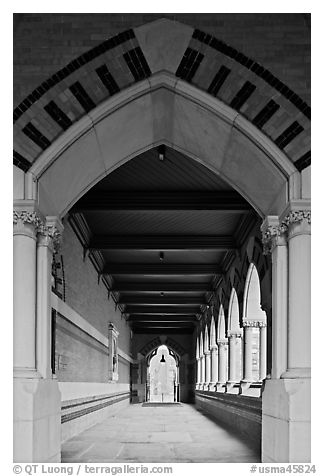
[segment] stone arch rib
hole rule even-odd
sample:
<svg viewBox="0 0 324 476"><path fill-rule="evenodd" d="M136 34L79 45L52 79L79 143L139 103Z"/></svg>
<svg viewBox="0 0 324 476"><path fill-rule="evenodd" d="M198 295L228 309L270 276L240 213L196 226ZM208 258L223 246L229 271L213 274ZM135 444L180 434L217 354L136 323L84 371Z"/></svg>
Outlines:
<svg viewBox="0 0 324 476"><path fill-rule="evenodd" d="M63 132L102 102L137 82L145 80L154 74L154 66L141 47L137 34L140 29L130 29L107 40L75 59L44 82L14 109L14 164L26 172L37 159ZM310 107L295 93L268 70L252 59L214 37L196 29L193 33L176 69L170 73L217 98L241 114L266 135L284 152L300 172L310 164ZM154 22L150 28L154 29Z"/></svg>

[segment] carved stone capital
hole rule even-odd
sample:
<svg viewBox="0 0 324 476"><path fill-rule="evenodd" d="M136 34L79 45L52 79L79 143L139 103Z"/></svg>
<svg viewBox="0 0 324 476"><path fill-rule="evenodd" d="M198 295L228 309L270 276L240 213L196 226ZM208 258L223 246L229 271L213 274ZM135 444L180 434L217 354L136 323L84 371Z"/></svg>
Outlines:
<svg viewBox="0 0 324 476"><path fill-rule="evenodd" d="M262 321L252 320L244 320L243 323L243 327L265 327L267 326L266 322Z"/></svg>
<svg viewBox="0 0 324 476"><path fill-rule="evenodd" d="M285 243L286 237L291 229L292 225L305 223L303 224L310 226L311 224L311 211L309 208L299 209L297 205L304 205L297 202L294 202L289 205L280 220L275 216L270 216L266 218L261 226L263 248L264 250L264 254L272 253L273 249L283 240L281 244Z"/></svg>
<svg viewBox="0 0 324 476"><path fill-rule="evenodd" d="M38 229L38 235L39 243L43 245L52 247L54 252L58 252L60 246L61 240L61 230L56 227L55 225L51 224L44 224L42 223Z"/></svg>
<svg viewBox="0 0 324 476"><path fill-rule="evenodd" d="M279 244L279 240L284 234L287 228L282 227L277 216L268 216L264 221L261 226L262 237L263 249L263 254L268 254L272 253L273 249Z"/></svg>
<svg viewBox="0 0 324 476"><path fill-rule="evenodd" d="M241 338L242 336L242 332L238 330L236 331L229 331L228 333L228 337L229 339L234 338Z"/></svg>
<svg viewBox="0 0 324 476"><path fill-rule="evenodd" d="M35 228L36 233L38 229L38 228L42 226L43 222L41 218L36 211L22 210L13 210L13 223L14 225L18 225L20 223L24 225L26 224L33 225Z"/></svg>
<svg viewBox="0 0 324 476"><path fill-rule="evenodd" d="M305 221L309 225L311 225L311 210L307 209L305 210L291 210L285 217L282 221L281 225L284 227L288 228L289 226L293 224L298 223Z"/></svg>
<svg viewBox="0 0 324 476"><path fill-rule="evenodd" d="M219 348L227 345L228 344L227 340L222 340L224 339L218 341L218 346Z"/></svg>

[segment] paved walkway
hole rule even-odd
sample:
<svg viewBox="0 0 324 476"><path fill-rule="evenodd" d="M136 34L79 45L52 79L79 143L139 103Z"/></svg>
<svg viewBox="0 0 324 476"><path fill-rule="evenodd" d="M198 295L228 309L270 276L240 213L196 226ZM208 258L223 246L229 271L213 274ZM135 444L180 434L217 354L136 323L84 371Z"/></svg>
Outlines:
<svg viewBox="0 0 324 476"><path fill-rule="evenodd" d="M143 406L137 403L121 410L118 414L103 421L64 443L62 449L62 463L80 462L84 463L115 462L156 463L176 462L180 463L193 462L212 462L216 463L227 462L260 462L260 457L241 440L195 409L193 405L183 404L179 405Z"/></svg>

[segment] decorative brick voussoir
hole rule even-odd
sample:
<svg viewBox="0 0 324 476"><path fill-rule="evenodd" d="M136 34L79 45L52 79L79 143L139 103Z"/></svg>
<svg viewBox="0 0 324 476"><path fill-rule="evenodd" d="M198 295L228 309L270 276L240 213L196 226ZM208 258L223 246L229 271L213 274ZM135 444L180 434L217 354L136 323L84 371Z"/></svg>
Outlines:
<svg viewBox="0 0 324 476"><path fill-rule="evenodd" d="M51 145L53 141L84 115L113 95L137 82L151 76L150 59L145 57L133 30L129 29L106 40L80 55L43 82L22 101L14 110L14 164L25 171ZM236 110L265 134L284 152L300 171L310 164L310 108L305 101L261 64L232 46L208 33L195 29L176 70L176 76L207 92ZM242 36L242 31L234 34ZM268 25L264 24L265 31Z"/></svg>

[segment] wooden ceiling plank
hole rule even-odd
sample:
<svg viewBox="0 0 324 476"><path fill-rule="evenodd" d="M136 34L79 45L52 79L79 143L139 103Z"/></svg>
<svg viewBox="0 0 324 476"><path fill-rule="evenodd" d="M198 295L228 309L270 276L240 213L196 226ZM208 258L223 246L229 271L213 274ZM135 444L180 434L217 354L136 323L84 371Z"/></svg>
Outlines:
<svg viewBox="0 0 324 476"><path fill-rule="evenodd" d="M165 283L135 282L115 282L112 291L115 292L124 293L129 292L133 293L144 292L203 292L213 292L209 284L210 283Z"/></svg>
<svg viewBox="0 0 324 476"><path fill-rule="evenodd" d="M161 263L156 264L126 263L109 263L103 268L102 274L117 275L152 275L156 276L173 275L209 275L222 274L222 268L217 264L189 264L175 263L171 264Z"/></svg>
<svg viewBox="0 0 324 476"><path fill-rule="evenodd" d="M95 235L91 240L89 244L89 249L94 250L154 250L158 251L163 250L198 250L202 251L207 250L224 251L236 249L236 244L232 236L211 235L129 235Z"/></svg>
<svg viewBox="0 0 324 476"><path fill-rule="evenodd" d="M243 199L241 195L234 191L198 192L118 192L115 191L111 192L101 191L89 191L85 197L80 199L72 209L70 213L79 213L89 211L130 210L213 210L222 213L247 213L251 211L251 207L246 200Z"/></svg>
<svg viewBox="0 0 324 476"><path fill-rule="evenodd" d="M180 297L165 296L157 297L150 297L146 295L138 296L128 295L119 298L119 304L125 304L129 305L130 304L153 305L157 304L158 305L203 305L208 303L204 297L195 297L189 296L191 297L186 296Z"/></svg>

